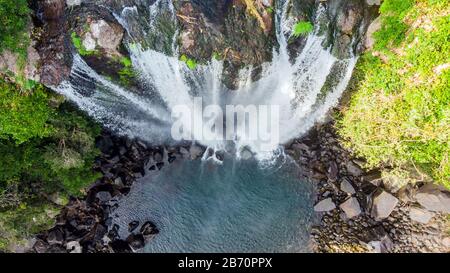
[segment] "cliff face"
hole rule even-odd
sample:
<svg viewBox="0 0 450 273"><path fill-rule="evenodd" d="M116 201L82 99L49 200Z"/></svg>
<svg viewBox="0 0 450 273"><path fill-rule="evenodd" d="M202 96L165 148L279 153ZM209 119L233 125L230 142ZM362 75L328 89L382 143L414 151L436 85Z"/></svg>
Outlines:
<svg viewBox="0 0 450 273"><path fill-rule="evenodd" d="M285 0L231 0L209 1L189 0L184 1L150 0L57 0L45 1L41 0L33 2L33 17L35 37L33 45L39 55L38 71L33 78L48 86L57 86L70 75L73 52L78 51L89 65L101 74L114 79L123 84L139 89L139 84L134 81L133 73L127 70L127 62L122 59L128 57L127 47L131 44L139 43L145 48L150 48L171 55L175 54L174 50L197 63L205 63L215 57L224 61L223 81L231 89L236 88L239 69L248 66L253 67L252 75L254 80L260 76L262 63L271 61L274 48L278 47L276 20L279 20L281 6L285 4ZM301 51L306 40L305 36L292 36L294 25L298 22L314 22L318 6L322 5L326 10L327 15L316 23L320 24L321 34L329 37L323 46L331 48L334 55L339 58L347 58L363 50L366 30L371 21L377 16L378 3L364 0L296 1L286 0L288 7L286 15L288 19L282 30L287 39L291 57L295 58ZM126 25L119 19L126 18Z"/></svg>

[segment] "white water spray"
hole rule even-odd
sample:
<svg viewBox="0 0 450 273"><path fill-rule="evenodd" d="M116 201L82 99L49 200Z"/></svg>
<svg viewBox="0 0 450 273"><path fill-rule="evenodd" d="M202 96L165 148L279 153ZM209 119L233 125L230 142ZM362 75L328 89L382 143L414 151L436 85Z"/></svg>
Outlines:
<svg viewBox="0 0 450 273"><path fill-rule="evenodd" d="M272 62L263 65L261 80L251 82L250 73L240 73L245 76L240 81L238 90L229 91L221 82L223 63L214 59L205 65L200 65L194 70L190 70L185 63L180 61L175 50L174 56L167 56L163 53L147 49L138 44L129 45L129 49L134 69L139 72L139 77L146 89L139 93L128 90L108 80L97 73L84 62L80 56L75 56L70 80L63 83L56 89L106 126L121 134L146 140L155 144L162 144L170 142L170 129L172 124L171 109L177 105L191 105L194 97L202 97L205 105L278 105L280 109L280 142L273 146L273 151L277 151L280 145L306 132L318 121L323 118L329 109L335 105L349 82L357 58L340 60L333 56L329 50L322 47L325 37L320 37L318 27L310 34L300 55L292 62L289 57L287 37L293 24L287 17L288 1L283 2L276 15L277 39L280 46L278 50L274 49ZM153 23L161 11L170 12L175 23L175 11L170 0L157 0L149 9L150 31L154 30ZM243 140L238 134L234 143L237 151L246 148L254 152L261 158L269 158L272 154L262 153L258 141ZM132 39L127 21L130 16L139 16L137 9L133 7L126 7L121 14L115 16L125 28ZM223 149L228 144L224 142L206 142L197 138L198 142L214 149ZM338 80L325 94L323 88L332 72ZM322 3L316 12L317 20L326 13ZM193 113L200 116L204 113Z"/></svg>

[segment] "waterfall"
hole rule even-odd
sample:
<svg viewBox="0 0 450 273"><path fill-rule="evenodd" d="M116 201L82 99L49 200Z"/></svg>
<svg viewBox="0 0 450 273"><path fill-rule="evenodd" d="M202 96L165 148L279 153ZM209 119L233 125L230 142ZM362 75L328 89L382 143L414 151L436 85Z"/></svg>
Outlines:
<svg viewBox="0 0 450 273"><path fill-rule="evenodd" d="M315 24L315 30L308 35L304 48L294 60L290 59L288 48L288 40L293 23L288 17L287 13L289 1L283 0L277 7L275 16L276 32L279 48L273 49L273 62L263 64L263 70L260 80L251 81L249 70L242 70L238 90L228 90L221 81L223 61L213 60L206 64L199 64L195 70L189 69L185 63L179 60L175 40L177 33L173 36L172 54L163 53L143 46L134 39L135 25L131 28L130 19L140 15L136 7L125 7L121 13L115 15L128 33L128 47L134 69L138 72L140 82L146 87L139 92L129 90L114 83L94 71L79 55L75 55L70 79L58 86L56 90L75 103L83 110L106 126L119 134L135 137L157 144L166 144L171 142L170 132L173 121L170 110L177 105L191 105L194 97L201 97L205 105L269 105L279 105L279 141L271 148L275 151L282 144L305 133L318 121L322 119L330 108L336 105L347 85L356 62L356 57L342 60L332 56L330 48L323 48L325 37L319 34L319 23ZM169 13L176 26L176 18L174 8L170 0L158 0L150 6L147 31L156 31L153 24L162 12ZM237 151L247 148L263 157L269 155L260 151L260 142L253 140L246 140L239 135L242 131L238 128L236 137L233 143ZM224 141L207 141L196 137L196 142L215 149L223 149L229 144ZM324 4L319 4L316 13L316 23L327 13ZM201 118L203 113L193 113Z"/></svg>

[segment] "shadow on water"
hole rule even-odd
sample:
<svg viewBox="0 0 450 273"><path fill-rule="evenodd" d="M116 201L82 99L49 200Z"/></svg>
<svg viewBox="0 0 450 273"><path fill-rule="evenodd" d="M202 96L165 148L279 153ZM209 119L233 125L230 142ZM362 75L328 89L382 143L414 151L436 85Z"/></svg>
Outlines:
<svg viewBox="0 0 450 273"><path fill-rule="evenodd" d="M285 162L282 166L261 168L257 161L252 160L242 161L226 157L222 165L209 161L199 161L177 160L170 166L165 167L159 172L147 175L134 185L129 195L121 200L114 220L120 227L121 236L126 236L128 223L137 220L142 223L149 220L155 223L161 232L145 246L143 252L309 252L310 228L314 220L313 203L313 185L304 179L300 179L300 169L292 162Z"/></svg>

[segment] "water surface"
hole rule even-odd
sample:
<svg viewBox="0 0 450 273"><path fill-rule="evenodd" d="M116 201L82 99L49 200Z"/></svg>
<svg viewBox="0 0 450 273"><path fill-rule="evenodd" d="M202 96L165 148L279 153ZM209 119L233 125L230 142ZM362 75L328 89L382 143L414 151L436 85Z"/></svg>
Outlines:
<svg viewBox="0 0 450 273"><path fill-rule="evenodd" d="M141 224L148 220L154 222L160 230L159 234L145 246L144 252L309 252L308 245L310 227L314 217L312 196L313 188L309 182L299 178L299 171L293 162L286 162L281 165L262 168L256 161L243 161L227 158L221 166L213 162L177 160L172 164L136 182L128 196L122 199L119 207L115 212L117 217L114 221L120 225L120 232L126 231L128 222L139 220Z"/></svg>

